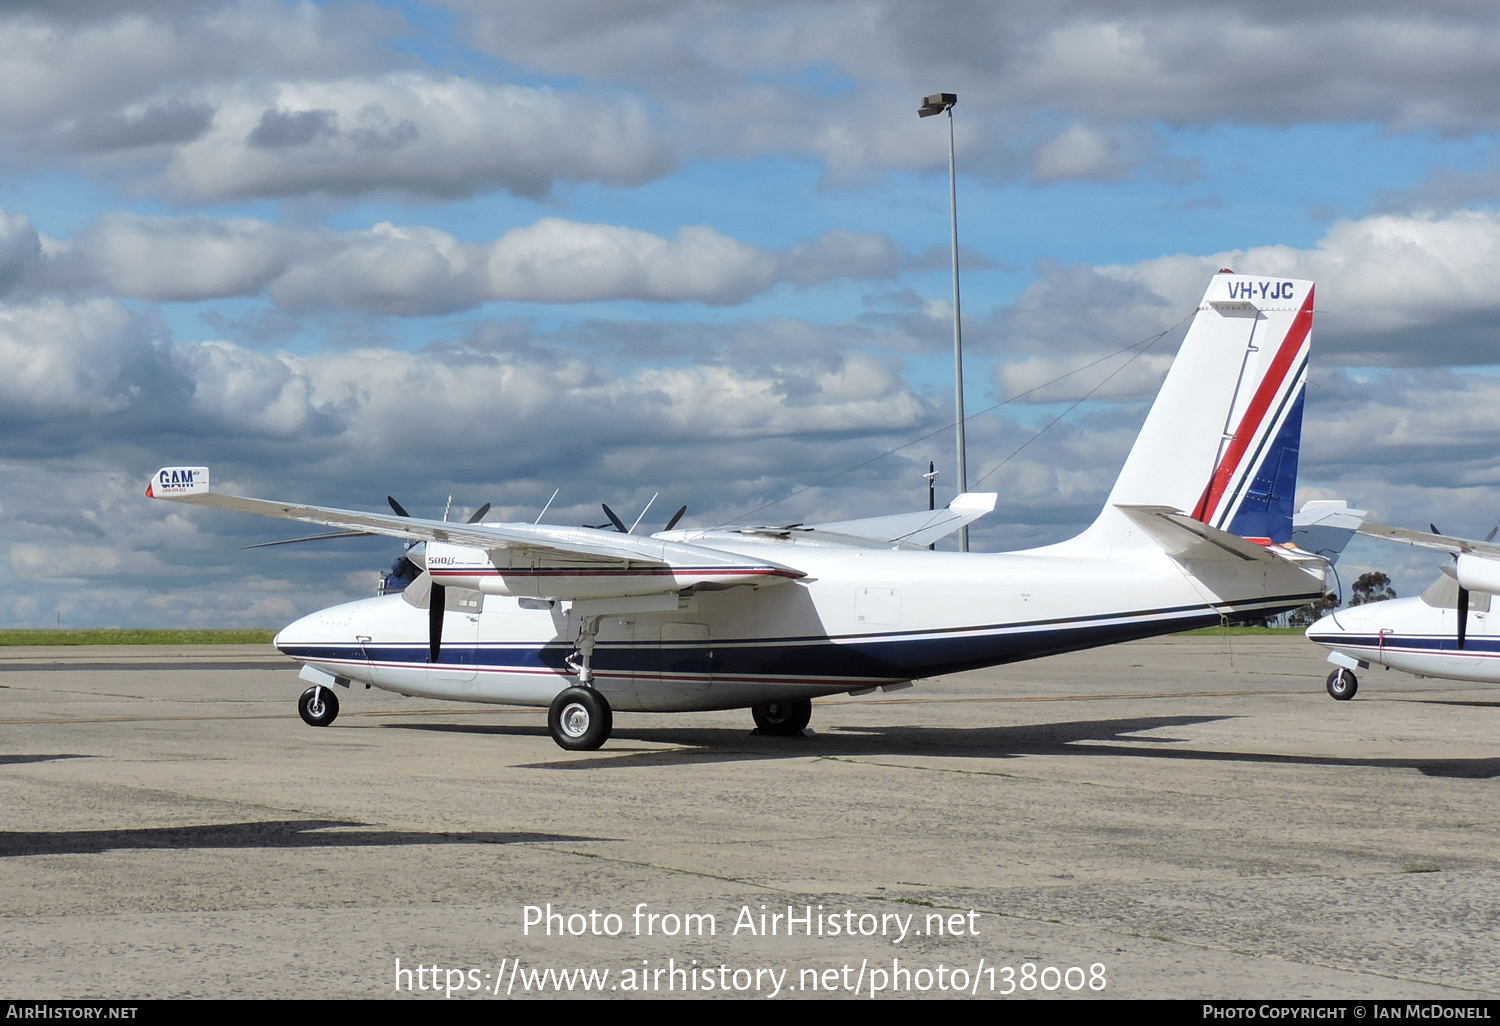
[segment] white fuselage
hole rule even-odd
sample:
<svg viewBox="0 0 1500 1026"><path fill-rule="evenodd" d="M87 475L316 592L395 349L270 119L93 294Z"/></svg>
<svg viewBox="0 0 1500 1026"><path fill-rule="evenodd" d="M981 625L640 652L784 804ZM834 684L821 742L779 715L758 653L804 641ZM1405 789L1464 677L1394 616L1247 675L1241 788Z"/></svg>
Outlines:
<svg viewBox="0 0 1500 1026"><path fill-rule="evenodd" d="M1121 545L1119 533L1096 529L1060 545L1014 553L983 554L841 546L727 532L690 534L692 542L795 568L806 576L769 583L696 589L672 611L602 615L593 656L594 682L616 710L655 711L730 708L897 684L920 678L1178 631L1231 618L1301 605L1322 593L1322 572L1274 559L1247 575L1245 563L1206 562L1189 570L1154 545ZM565 661L575 648L581 620L570 604L449 589L439 663L428 662L428 613L395 595L348 603L306 616L281 631L275 642L282 651L331 675L407 694L456 700L545 706L575 679Z"/></svg>
<svg viewBox="0 0 1500 1026"><path fill-rule="evenodd" d="M1500 613L1472 610L1468 613L1464 648L1457 647L1458 610L1431 605L1419 597L1374 602L1328 614L1306 630L1306 636L1315 643L1352 660L1397 669L1420 676L1487 682L1500 682Z"/></svg>

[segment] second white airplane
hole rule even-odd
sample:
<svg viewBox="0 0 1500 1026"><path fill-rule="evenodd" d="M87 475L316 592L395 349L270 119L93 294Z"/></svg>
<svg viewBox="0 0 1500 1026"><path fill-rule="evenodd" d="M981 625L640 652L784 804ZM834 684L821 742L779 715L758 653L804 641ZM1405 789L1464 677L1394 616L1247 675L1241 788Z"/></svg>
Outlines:
<svg viewBox="0 0 1500 1026"><path fill-rule="evenodd" d="M1455 559L1420 596L1369 603L1330 613L1306 630L1308 639L1330 650L1328 661L1336 666L1325 682L1330 695L1339 701L1352 699L1359 688L1355 671L1378 665L1424 677L1500 683L1500 608L1492 608L1492 596L1500 591L1500 545L1374 524L1363 524L1359 533L1449 553Z"/></svg>
<svg viewBox="0 0 1500 1026"><path fill-rule="evenodd" d="M308 723L327 726L338 713L335 686L354 682L427 698L549 707L550 734L566 750L596 749L610 737L614 710L653 712L750 707L762 734L802 734L815 696L904 687L916 679L1158 635L1301 606L1324 594L1325 559L1291 546L1293 508L1313 309L1312 282L1220 273L1212 281L1098 520L1070 541L1024 551L990 554L928 551L926 545L993 509L995 495L962 494L945 510L822 524L670 530L643 538L619 531L520 524L462 524L231 496L215 492L204 467L168 467L152 476L148 496L422 541L411 555L425 570L405 593L346 603L303 617L280 632L274 644L305 667L300 712Z"/></svg>

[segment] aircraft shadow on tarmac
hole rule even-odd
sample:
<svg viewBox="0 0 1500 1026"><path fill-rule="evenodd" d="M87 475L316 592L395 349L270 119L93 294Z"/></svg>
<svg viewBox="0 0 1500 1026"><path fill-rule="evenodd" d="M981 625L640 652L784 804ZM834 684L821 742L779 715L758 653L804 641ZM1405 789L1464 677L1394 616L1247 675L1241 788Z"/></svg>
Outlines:
<svg viewBox="0 0 1500 1026"><path fill-rule="evenodd" d="M358 829L369 825L354 821L320 820L282 820L135 829L60 831L0 831L0 858L27 855L62 854L94 854L117 850L329 848L450 844L504 844L550 842L579 842L609 840L605 838L529 832L444 832L402 831L377 828Z"/></svg>
<svg viewBox="0 0 1500 1026"><path fill-rule="evenodd" d="M524 764L523 768L583 771L612 768L796 758L871 756L922 756L952 758L1001 759L1032 755L1139 757L1296 766L1414 769L1428 776L1477 779L1500 777L1500 758L1448 759L1370 758L1221 751L1168 747L1186 742L1181 738L1132 736L1144 731L1201 724L1232 718L1223 716L1163 716L1003 726L965 727L908 726L833 728L802 738L776 738L731 728L616 728L612 741L598 752L561 760ZM395 724L384 728L479 734L548 737L544 729L525 726L433 723ZM675 745L672 749L611 754L611 747L624 747L632 741Z"/></svg>
<svg viewBox="0 0 1500 1026"><path fill-rule="evenodd" d="M69 759L95 758L94 756L79 754L2 754L0 758L0 766L44 762Z"/></svg>

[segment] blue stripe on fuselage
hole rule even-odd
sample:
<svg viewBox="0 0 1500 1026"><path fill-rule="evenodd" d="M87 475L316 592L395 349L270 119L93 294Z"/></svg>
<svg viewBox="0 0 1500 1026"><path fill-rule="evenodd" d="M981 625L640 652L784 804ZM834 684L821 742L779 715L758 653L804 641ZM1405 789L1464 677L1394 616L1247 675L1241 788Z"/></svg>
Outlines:
<svg viewBox="0 0 1500 1026"><path fill-rule="evenodd" d="M716 640L698 645L646 642L597 644L592 657L592 667L599 673L650 675L655 674L756 678L807 677L888 681L928 677L1162 635L1221 623L1221 614L1209 608L1196 606L1059 622L964 628L938 632L910 632L870 637ZM556 641L542 644L444 644L441 664L496 671L568 673L565 660L573 651L572 643ZM427 644L367 644L287 645L281 651L300 660L427 666ZM1240 615L1262 615L1302 604L1317 596L1295 596L1280 600L1263 600Z"/></svg>

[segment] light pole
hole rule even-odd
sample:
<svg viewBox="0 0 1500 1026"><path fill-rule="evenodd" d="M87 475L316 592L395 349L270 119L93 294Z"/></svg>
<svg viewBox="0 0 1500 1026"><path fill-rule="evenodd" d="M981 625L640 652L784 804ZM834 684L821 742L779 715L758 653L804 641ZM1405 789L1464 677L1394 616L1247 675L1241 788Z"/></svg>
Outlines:
<svg viewBox="0 0 1500 1026"><path fill-rule="evenodd" d="M954 335L956 436L957 458L957 483L960 494L967 490L965 427L962 363L959 276L956 207L956 181L952 109L957 100L956 93L938 93L925 97L918 115L923 118L946 112L948 117L950 170L950 209L952 252L953 321ZM969 552L968 527L959 529L959 551Z"/></svg>

